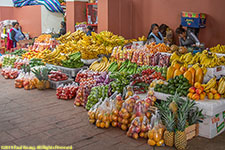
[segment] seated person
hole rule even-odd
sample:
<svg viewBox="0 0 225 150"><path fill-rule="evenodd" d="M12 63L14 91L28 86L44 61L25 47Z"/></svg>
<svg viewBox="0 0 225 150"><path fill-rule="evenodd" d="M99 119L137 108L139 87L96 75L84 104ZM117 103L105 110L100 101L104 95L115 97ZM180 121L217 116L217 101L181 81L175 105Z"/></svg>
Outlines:
<svg viewBox="0 0 225 150"><path fill-rule="evenodd" d="M147 42L155 42L156 44L163 43L164 43L164 39L162 34L159 32L159 28L158 24L152 24L151 27L150 31L147 37Z"/></svg>
<svg viewBox="0 0 225 150"><path fill-rule="evenodd" d="M160 33L163 35L164 39L164 43L168 45L172 45L173 43L173 31L169 28L170 27L165 24L161 24L159 28Z"/></svg>
<svg viewBox="0 0 225 150"><path fill-rule="evenodd" d="M179 26L176 30L176 34L177 34L179 38L179 42L180 46L193 47L197 45L197 46L201 44L200 43L198 39L194 33L189 30L186 31L180 24L180 28Z"/></svg>
<svg viewBox="0 0 225 150"><path fill-rule="evenodd" d="M93 31L93 27L91 26L87 26L86 33L87 36L91 36L91 34Z"/></svg>

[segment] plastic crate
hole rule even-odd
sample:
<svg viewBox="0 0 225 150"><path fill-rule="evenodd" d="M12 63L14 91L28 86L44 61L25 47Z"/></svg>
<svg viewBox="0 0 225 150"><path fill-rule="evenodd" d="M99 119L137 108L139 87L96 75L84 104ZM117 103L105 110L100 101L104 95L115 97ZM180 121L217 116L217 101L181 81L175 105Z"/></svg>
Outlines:
<svg viewBox="0 0 225 150"><path fill-rule="evenodd" d="M69 80L59 81L53 81L49 80L50 84L50 88L55 89L57 89L59 85L60 86L62 84L68 84L73 82L75 80L71 79L67 79Z"/></svg>
<svg viewBox="0 0 225 150"><path fill-rule="evenodd" d="M58 66L58 69L63 73L67 74L70 78L75 77L76 77L76 75L81 69L85 69L89 68L86 66L79 68L69 68Z"/></svg>

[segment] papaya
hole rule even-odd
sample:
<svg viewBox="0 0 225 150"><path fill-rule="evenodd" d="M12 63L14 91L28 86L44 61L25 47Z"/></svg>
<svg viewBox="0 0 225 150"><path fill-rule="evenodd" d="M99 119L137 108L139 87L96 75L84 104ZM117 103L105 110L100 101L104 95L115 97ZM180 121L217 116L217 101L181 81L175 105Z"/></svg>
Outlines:
<svg viewBox="0 0 225 150"><path fill-rule="evenodd" d="M192 67L191 67L187 70L190 71L192 76L192 80L191 85L194 85L195 81L195 72L196 72L194 68Z"/></svg>
<svg viewBox="0 0 225 150"><path fill-rule="evenodd" d="M195 76L195 81L193 82L197 82L202 83L203 82L203 78L204 74L203 76L203 71L200 67L196 69Z"/></svg>
<svg viewBox="0 0 225 150"><path fill-rule="evenodd" d="M187 70L187 68L183 66L180 68L180 70L182 73L183 75Z"/></svg>
<svg viewBox="0 0 225 150"><path fill-rule="evenodd" d="M172 78L173 78L173 76L175 69L174 67L170 66L167 70L167 80L168 80Z"/></svg>
<svg viewBox="0 0 225 150"><path fill-rule="evenodd" d="M174 72L173 78L175 78L177 76L182 75L182 71L181 73L180 69L176 69Z"/></svg>
<svg viewBox="0 0 225 150"><path fill-rule="evenodd" d="M178 63L174 63L173 67L176 69L180 69L181 65Z"/></svg>
<svg viewBox="0 0 225 150"><path fill-rule="evenodd" d="M192 83L192 73L190 71L186 71L184 74L184 77L188 80L191 85Z"/></svg>

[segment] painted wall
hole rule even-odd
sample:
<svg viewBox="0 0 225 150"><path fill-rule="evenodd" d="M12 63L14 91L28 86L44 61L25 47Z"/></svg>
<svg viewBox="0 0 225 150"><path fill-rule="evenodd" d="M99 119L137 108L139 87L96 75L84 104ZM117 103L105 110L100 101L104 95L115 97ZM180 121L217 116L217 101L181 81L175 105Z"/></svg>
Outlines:
<svg viewBox="0 0 225 150"><path fill-rule="evenodd" d="M22 27L23 32L29 32L31 37L39 36L40 35L42 31L41 30L41 6L25 6L27 7L13 8L14 13L14 19L15 19L19 22Z"/></svg>
<svg viewBox="0 0 225 150"><path fill-rule="evenodd" d="M86 21L86 16L85 12L86 6L86 0L71 0L66 2L66 17L67 31L69 31L74 32L75 30L75 26L76 22L82 22Z"/></svg>
<svg viewBox="0 0 225 150"><path fill-rule="evenodd" d="M27 6L18 8L12 7L0 7L0 21L7 20L17 20L20 24L22 27L23 32L29 32L31 37L35 37L40 35L40 34L45 32L49 30L47 29L51 29L54 28L54 32L58 33L60 28L60 23L63 19L63 15L60 13L53 13L47 10L44 6L38 5L34 6Z"/></svg>
<svg viewBox="0 0 225 150"><path fill-rule="evenodd" d="M132 9L124 2L122 3L123 0L99 0L99 8L98 6L99 14L99 31L103 30L108 29L116 33L120 33L127 38L136 38L143 35L147 36L150 27L152 23L156 23L160 24L164 23L170 26L174 31L180 24L180 15L181 11L200 12L207 14L207 21L206 28L201 30L199 35L200 41L206 44L206 46L213 46L218 43L225 44L225 21L224 17L225 11L224 7L225 5L225 0L163 0L131 0L128 2L132 5ZM124 23L119 22L114 18L122 18L126 19L132 16L132 23L130 23L129 19L126 21L122 19ZM131 28L132 35L127 32L121 32L120 30L125 28ZM119 27L110 28L110 20L113 20L113 24L117 27L119 23ZM125 15L123 13L117 13L120 11L130 13ZM120 7L118 12L118 7L115 3L120 3ZM111 5L108 4L114 2L116 2ZM103 12L108 14L101 14ZM105 8L107 12L104 12ZM111 10L115 10L112 13ZM106 19L102 21L101 19Z"/></svg>
<svg viewBox="0 0 225 150"><path fill-rule="evenodd" d="M0 6L8 6L13 7L13 3L12 0L0 0Z"/></svg>

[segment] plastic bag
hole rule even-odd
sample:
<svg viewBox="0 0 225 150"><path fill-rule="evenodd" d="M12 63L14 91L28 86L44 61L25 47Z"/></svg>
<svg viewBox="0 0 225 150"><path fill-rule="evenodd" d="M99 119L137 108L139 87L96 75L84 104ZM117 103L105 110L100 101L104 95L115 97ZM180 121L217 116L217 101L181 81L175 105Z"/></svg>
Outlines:
<svg viewBox="0 0 225 150"><path fill-rule="evenodd" d="M165 145L164 143L163 136L165 128L162 124L162 122L159 115L158 110L156 110L155 115L154 113L151 119L151 123L150 128L148 132L148 144L151 146L155 146L155 145L159 146L163 146Z"/></svg>
<svg viewBox="0 0 225 150"><path fill-rule="evenodd" d="M127 98L123 104L121 109L119 113L118 122L119 122L118 125L121 129L126 131L130 125L131 121L131 118L135 104L137 99L139 99L139 97L135 95L131 97L128 98L128 100Z"/></svg>
<svg viewBox="0 0 225 150"><path fill-rule="evenodd" d="M138 137L147 138L148 136L148 131L150 127L149 122L149 121L146 116L139 116L141 117L136 117L132 122L130 127L129 128L128 133L127 131L127 136L133 137L134 139L138 139Z"/></svg>
<svg viewBox="0 0 225 150"><path fill-rule="evenodd" d="M25 73L23 72L21 72L17 78L15 80L15 88L23 88L23 84Z"/></svg>
<svg viewBox="0 0 225 150"><path fill-rule="evenodd" d="M78 89L78 85L75 83L71 83L73 84L63 85L63 84L58 87L56 91L57 98L59 99L68 100L74 98L76 95L76 93Z"/></svg>
<svg viewBox="0 0 225 150"><path fill-rule="evenodd" d="M16 77L20 74L19 73L18 69L13 69L10 67L5 67L7 68L3 68L1 72L1 76L2 74L4 78L7 79L13 79L18 78Z"/></svg>
<svg viewBox="0 0 225 150"><path fill-rule="evenodd" d="M112 104L109 100L109 98L106 98L99 106L96 112L96 126L100 128L109 128L111 120L111 113L112 107L111 103Z"/></svg>

